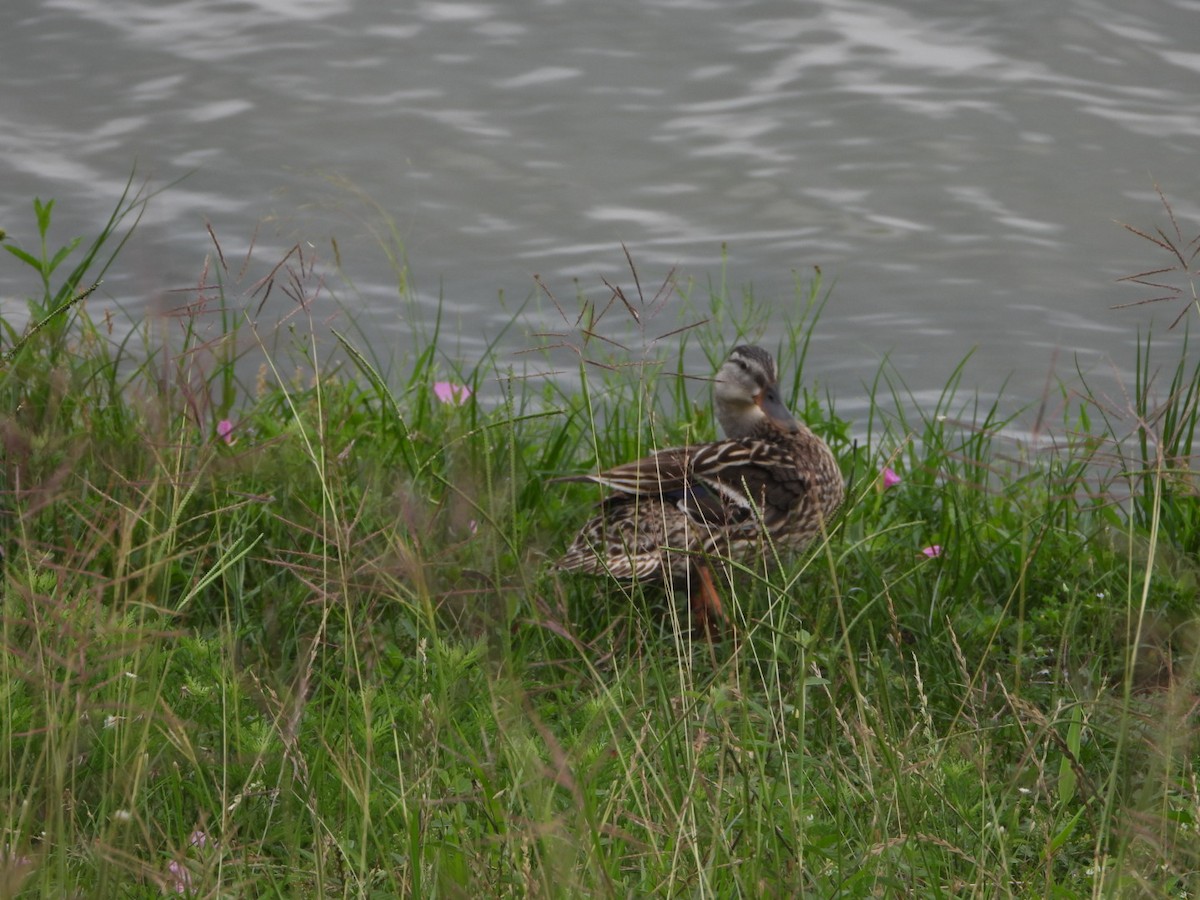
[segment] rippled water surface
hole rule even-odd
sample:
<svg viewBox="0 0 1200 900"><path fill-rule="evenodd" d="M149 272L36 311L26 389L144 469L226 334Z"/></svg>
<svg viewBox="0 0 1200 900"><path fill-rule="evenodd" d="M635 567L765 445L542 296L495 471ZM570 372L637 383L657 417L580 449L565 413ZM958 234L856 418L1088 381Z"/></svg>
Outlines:
<svg viewBox="0 0 1200 900"><path fill-rule="evenodd" d="M937 391L973 347L964 382L990 395L1009 377L1006 396L1036 399L1052 367L1067 377L1077 353L1084 367L1130 367L1136 327L1150 322L1151 309L1115 312L1108 307L1144 295L1114 279L1168 262L1116 224L1170 225L1153 191L1161 183L1184 228L1200 229L1195 160L1200 134L1200 2L1151 0L1132 11L1114 0L1012 5L939 0L898 5L838 0L800 4L780 0L640 2L394 3L381 0L10 0L0 47L0 226L30 247L33 195L58 198L59 236L95 232L134 166L157 187L189 174L153 200L143 225L101 290L131 311L197 279L210 244L204 227L210 222L230 259L244 253L254 233L262 265L302 240L332 269L335 238L355 290L330 276L339 298L359 311L381 356L405 349L413 328L378 237L392 219L427 309L444 298L454 354L469 360L534 290L534 274L572 303L577 287L603 298L603 278L631 287L622 242L650 287L676 268L704 296L711 282L751 287L779 321L795 315L795 276L818 266L834 289L808 361L813 373L851 410L884 356L918 396ZM531 333L554 323L553 307L536 301L502 343L507 353L537 343ZM30 288L11 260L0 267L6 305ZM1160 327L1180 310L1161 305L1154 317Z"/></svg>

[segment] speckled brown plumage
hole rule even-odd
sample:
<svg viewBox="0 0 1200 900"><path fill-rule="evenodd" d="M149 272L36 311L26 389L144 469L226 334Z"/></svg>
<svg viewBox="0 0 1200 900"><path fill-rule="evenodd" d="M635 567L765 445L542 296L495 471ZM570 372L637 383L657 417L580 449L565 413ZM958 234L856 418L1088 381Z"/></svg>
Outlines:
<svg viewBox="0 0 1200 900"><path fill-rule="evenodd" d="M735 348L717 374L713 389L717 415L727 436L721 441L667 450L599 473L575 477L601 484L614 490L557 562L560 569L610 576L623 581L672 581L689 589L696 628L711 633L724 616L708 565L719 560L750 561L760 554L798 550L818 536L843 501L844 487L840 469L826 444L804 425L796 421L780 402L774 361L764 349L745 345Z"/></svg>

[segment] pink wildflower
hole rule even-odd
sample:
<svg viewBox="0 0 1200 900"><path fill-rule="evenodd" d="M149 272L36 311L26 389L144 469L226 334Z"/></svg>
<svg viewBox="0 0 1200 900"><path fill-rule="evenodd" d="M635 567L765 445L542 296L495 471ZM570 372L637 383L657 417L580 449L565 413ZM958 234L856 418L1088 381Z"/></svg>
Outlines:
<svg viewBox="0 0 1200 900"><path fill-rule="evenodd" d="M933 558L940 557L943 551L941 546L936 544L923 548L920 552L928 558Z"/></svg>
<svg viewBox="0 0 1200 900"><path fill-rule="evenodd" d="M885 490L900 484L902 480L898 474L890 467L885 466L882 470L881 475L881 479L882 489Z"/></svg>
<svg viewBox="0 0 1200 900"><path fill-rule="evenodd" d="M463 404L473 394L469 386L446 381L438 381L433 384L433 390L435 397L443 404L453 403L459 405Z"/></svg>
<svg viewBox="0 0 1200 900"><path fill-rule="evenodd" d="M167 871L169 878L168 887L178 894L185 894L190 892L192 885L192 877L190 872L180 861L173 860L167 864Z"/></svg>
<svg viewBox="0 0 1200 900"><path fill-rule="evenodd" d="M227 419L222 419L217 423L216 430L217 436L228 445L232 445L235 441L232 435L234 428L233 423Z"/></svg>

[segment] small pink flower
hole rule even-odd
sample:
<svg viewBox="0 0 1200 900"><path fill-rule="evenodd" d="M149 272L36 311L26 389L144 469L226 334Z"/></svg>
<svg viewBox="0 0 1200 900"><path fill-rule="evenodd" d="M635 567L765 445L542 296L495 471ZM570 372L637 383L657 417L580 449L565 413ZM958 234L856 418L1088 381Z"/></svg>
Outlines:
<svg viewBox="0 0 1200 900"><path fill-rule="evenodd" d="M189 837L189 845L203 849L206 847L209 841L209 837L205 831L196 828Z"/></svg>
<svg viewBox="0 0 1200 900"><path fill-rule="evenodd" d="M452 403L460 405L466 402L472 395L472 391L468 386L446 381L438 381L433 384L433 391L436 398L442 403L447 404Z"/></svg>
<svg viewBox="0 0 1200 900"><path fill-rule="evenodd" d="M216 430L217 436L228 445L232 445L235 441L232 435L234 428L233 423L227 419L222 419L217 423Z"/></svg>
<svg viewBox="0 0 1200 900"><path fill-rule="evenodd" d="M885 490L900 484L902 480L898 474L890 467L885 466L882 470L881 475L881 479L882 489Z"/></svg>
<svg viewBox="0 0 1200 900"><path fill-rule="evenodd" d="M943 551L941 546L936 544L923 548L920 552L928 558L936 558L941 556Z"/></svg>
<svg viewBox="0 0 1200 900"><path fill-rule="evenodd" d="M478 525L477 520L473 519L468 522L468 529L472 535L477 534L478 529Z"/></svg>
<svg viewBox="0 0 1200 900"><path fill-rule="evenodd" d="M192 885L192 877L190 872L180 861L173 860L167 864L167 871L169 878L168 887L178 894L185 894L190 892Z"/></svg>

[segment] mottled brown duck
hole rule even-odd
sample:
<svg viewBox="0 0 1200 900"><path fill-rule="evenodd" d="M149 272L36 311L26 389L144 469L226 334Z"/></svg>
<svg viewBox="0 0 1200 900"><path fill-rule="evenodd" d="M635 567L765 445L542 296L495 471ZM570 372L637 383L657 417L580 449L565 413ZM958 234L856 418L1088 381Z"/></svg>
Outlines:
<svg viewBox="0 0 1200 900"><path fill-rule="evenodd" d="M716 374L713 389L716 415L725 435L724 440L671 449L594 474L568 477L598 483L613 491L601 504L597 515L585 525L557 563L559 569L609 576L623 582L671 583L689 594L693 628L700 633L715 636L727 620L711 567L730 561L747 563L766 554L794 552L822 535L844 497L844 483L837 461L823 440L794 418L781 401L773 356L758 346L736 346Z"/></svg>

